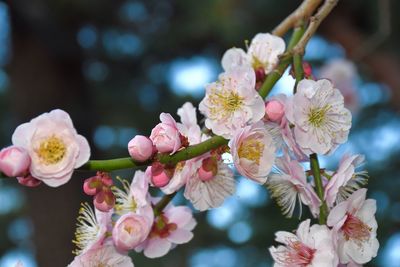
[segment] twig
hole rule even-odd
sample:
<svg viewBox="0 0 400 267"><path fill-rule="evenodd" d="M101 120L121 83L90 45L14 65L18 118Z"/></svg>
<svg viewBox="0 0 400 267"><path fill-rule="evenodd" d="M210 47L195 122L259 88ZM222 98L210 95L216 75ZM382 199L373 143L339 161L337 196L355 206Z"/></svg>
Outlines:
<svg viewBox="0 0 400 267"><path fill-rule="evenodd" d="M332 10L335 7L339 0L326 0L326 1L319 9L316 14L310 18L310 23L306 31L299 42L297 44L294 48L293 50L294 54L304 55L305 47L306 46L308 42L316 31L321 23L327 16Z"/></svg>
<svg viewBox="0 0 400 267"><path fill-rule="evenodd" d="M322 1L323 0L305 0L300 6L285 19L272 31L272 34L279 36L282 36L292 28L296 26L298 22L303 20L306 21L311 16Z"/></svg>
<svg viewBox="0 0 400 267"><path fill-rule="evenodd" d="M320 207L319 222L321 225L326 223L328 213L328 209L325 201L324 200L324 193L321 176L321 173L318 158L316 153L310 155L310 162L311 170L313 174L316 190L316 192L322 203Z"/></svg>
<svg viewBox="0 0 400 267"><path fill-rule="evenodd" d="M160 215L164 208L167 206L177 193L178 192L176 192L169 195L164 195L162 199L158 202L154 208L154 213L156 216Z"/></svg>

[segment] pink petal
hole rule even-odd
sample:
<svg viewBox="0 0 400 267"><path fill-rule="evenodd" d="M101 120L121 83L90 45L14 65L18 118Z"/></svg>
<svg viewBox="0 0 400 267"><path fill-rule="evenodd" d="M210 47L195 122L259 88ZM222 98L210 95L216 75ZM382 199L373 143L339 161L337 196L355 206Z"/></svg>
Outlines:
<svg viewBox="0 0 400 267"><path fill-rule="evenodd" d="M153 238L149 240L148 244L145 248L144 251L144 255L149 258L156 258L161 257L167 254L171 248L171 242L165 239L155 238Z"/></svg>
<svg viewBox="0 0 400 267"><path fill-rule="evenodd" d="M193 233L189 231L182 229L180 229L178 228L170 234L167 238L170 242L177 244L183 244L189 242L193 237Z"/></svg>

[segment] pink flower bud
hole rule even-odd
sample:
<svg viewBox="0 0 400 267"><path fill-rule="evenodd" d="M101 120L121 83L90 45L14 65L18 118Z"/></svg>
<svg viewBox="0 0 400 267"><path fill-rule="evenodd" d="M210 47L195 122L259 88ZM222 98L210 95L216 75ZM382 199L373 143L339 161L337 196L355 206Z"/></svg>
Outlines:
<svg viewBox="0 0 400 267"><path fill-rule="evenodd" d="M125 251L131 250L136 247L146 239L150 231L152 225L152 221L145 217L134 213L127 213L118 219L113 229L112 235L114 244L118 250Z"/></svg>
<svg viewBox="0 0 400 267"><path fill-rule="evenodd" d="M30 175L28 175L24 177L17 177L18 183L25 186L30 187L36 187L40 185L41 183L41 181L35 178L29 174Z"/></svg>
<svg viewBox="0 0 400 267"><path fill-rule="evenodd" d="M94 196L95 195L100 191L102 187L102 183L100 178L96 177L92 177L85 180L83 185L83 189L85 193L85 194Z"/></svg>
<svg viewBox="0 0 400 267"><path fill-rule="evenodd" d="M166 186L169 182L171 177L168 174L168 172L161 163L157 162L154 162L151 167L151 180L154 186L158 187L162 187Z"/></svg>
<svg viewBox="0 0 400 267"><path fill-rule="evenodd" d="M128 150L131 157L135 160L141 162L143 162L149 159L153 155L153 151L154 147L153 148L153 143L148 137L140 135L136 135L128 144Z"/></svg>
<svg viewBox="0 0 400 267"><path fill-rule="evenodd" d="M115 197L111 189L107 188L103 188L103 190L96 194L93 200L94 206L99 210L103 212L107 212L111 210L114 207L115 203Z"/></svg>
<svg viewBox="0 0 400 267"><path fill-rule="evenodd" d="M30 165L31 161L30 157L27 151L23 148L15 146L11 146L6 148L5 148L0 151L0 171L4 173L5 175L10 177L23 176L27 173Z"/></svg>
<svg viewBox="0 0 400 267"><path fill-rule="evenodd" d="M112 178L109 173L105 172L101 172L99 170L96 175L101 178L101 181L103 185L107 187L111 187L113 184L113 182Z"/></svg>
<svg viewBox="0 0 400 267"><path fill-rule="evenodd" d="M277 122L281 120L284 114L284 107L280 102L276 100L273 100L266 103L265 106L266 117L271 121Z"/></svg>
<svg viewBox="0 0 400 267"><path fill-rule="evenodd" d="M161 122L153 128L151 133L150 138L157 150L162 153L167 153L171 152L171 154L176 152L181 146L181 137L175 120L170 114L166 113L161 113L160 118Z"/></svg>
<svg viewBox="0 0 400 267"><path fill-rule="evenodd" d="M206 158L208 159L204 159L202 163L202 166L199 168L198 173L200 180L204 181L205 182L210 180L213 178L214 178L218 171L218 164L215 158Z"/></svg>

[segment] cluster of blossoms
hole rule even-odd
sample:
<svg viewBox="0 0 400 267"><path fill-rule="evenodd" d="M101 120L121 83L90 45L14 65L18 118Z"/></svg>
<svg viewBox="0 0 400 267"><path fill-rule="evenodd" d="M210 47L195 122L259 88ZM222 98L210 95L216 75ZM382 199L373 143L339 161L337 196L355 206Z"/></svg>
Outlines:
<svg viewBox="0 0 400 267"><path fill-rule="evenodd" d="M150 136L136 135L127 146L131 158L147 169L135 173L132 182L119 178L118 188L108 173L100 172L84 181L83 191L93 197L94 211L88 203L82 204L75 236L76 256L70 266L133 266L132 260L127 256L129 251L143 252L146 257L154 258L163 256L178 245L188 242L193 238L193 230L196 225L191 209L185 206L177 206L150 195L149 187L155 187L171 197L180 190L196 210L203 211L221 206L226 198L235 192L234 170L223 158L223 154L230 153L234 167L239 174L267 187L285 215L291 218L296 208L301 209L303 205L308 206L313 217L320 218L327 215L327 223L311 225L310 219L301 222L295 233L280 231L276 233L276 241L283 244L269 249L276 266L294 267L315 266L322 267L361 266L376 256L379 245L376 236L377 223L374 217L376 206L375 200L366 199L366 190L361 187L367 183L368 177L365 171L356 171L365 159L360 155L345 155L336 171L321 169L306 170L304 163L317 158L316 154L327 155L334 152L339 145L347 141L352 119L351 113L345 106L344 98L333 81L326 79L314 80L309 68L305 79L298 82L294 96L277 95L265 100L258 92L266 78L279 63L279 57L285 50L285 42L279 37L266 33L260 33L255 36L246 51L238 48L228 49L221 60L224 71L215 82L206 85L206 95L199 105L199 111L205 118L204 129L199 125L195 107L190 103L186 103L177 111L180 121L176 121L171 114L162 113L158 124L152 130ZM54 110L18 127L13 136L13 146L0 151L0 170L8 176L15 176L23 185L34 186L41 182L54 187L66 183L71 177L73 170L88 161L90 152L86 139L77 134L68 115L64 111ZM199 146L216 135L223 137L226 142L199 155L188 154L186 159L173 164L163 162L161 158L175 155L189 147Z"/></svg>

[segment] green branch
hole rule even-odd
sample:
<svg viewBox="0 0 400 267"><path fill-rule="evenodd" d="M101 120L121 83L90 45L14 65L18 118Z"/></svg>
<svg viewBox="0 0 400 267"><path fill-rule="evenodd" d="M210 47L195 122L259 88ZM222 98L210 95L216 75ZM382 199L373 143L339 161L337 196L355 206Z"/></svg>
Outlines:
<svg viewBox="0 0 400 267"><path fill-rule="evenodd" d="M203 142L186 148L172 155L166 154L160 154L156 157L161 163L169 165L174 165L181 161L188 160L203 154L211 150L227 144L229 141L219 136L215 136ZM135 162L131 157L121 158L106 160L90 160L77 170L87 170L106 171L108 172L121 169L138 168L150 165L152 161L142 162Z"/></svg>
<svg viewBox="0 0 400 267"><path fill-rule="evenodd" d="M315 153L310 155L310 160L311 170L313 174L316 191L317 194L321 201L319 220L320 225L321 224L326 224L327 217L328 213L328 208L326 203L324 200L324 191L322 183L321 174L318 158L317 153L316 155Z"/></svg>

